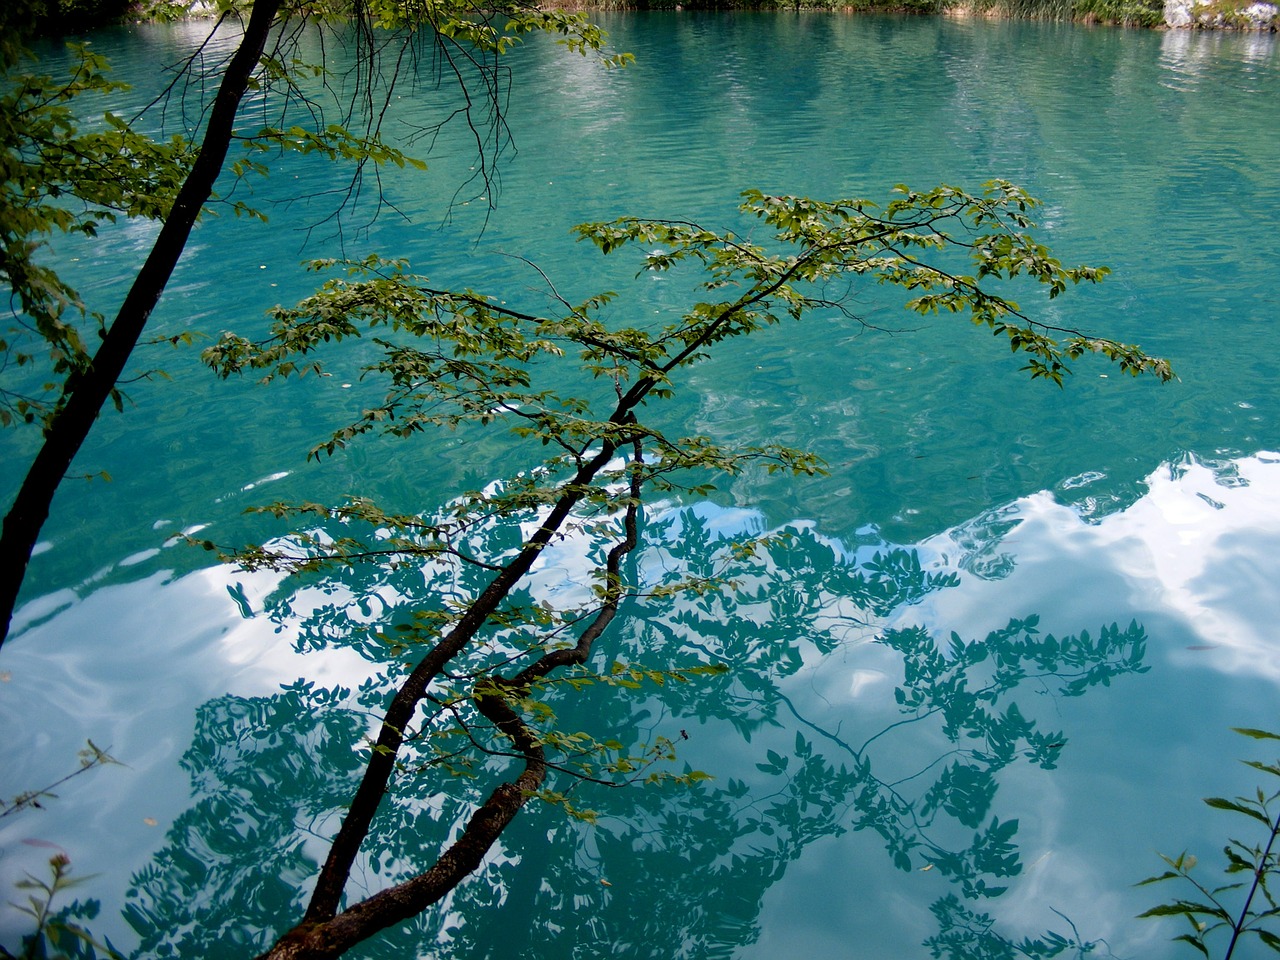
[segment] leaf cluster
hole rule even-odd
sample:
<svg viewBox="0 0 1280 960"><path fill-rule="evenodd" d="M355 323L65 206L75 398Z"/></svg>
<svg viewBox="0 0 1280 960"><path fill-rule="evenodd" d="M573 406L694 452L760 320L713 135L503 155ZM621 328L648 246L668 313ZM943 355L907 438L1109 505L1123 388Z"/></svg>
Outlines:
<svg viewBox="0 0 1280 960"><path fill-rule="evenodd" d="M385 397L311 450L331 456L358 436L375 430L406 438L430 429L505 424L516 437L548 449L551 454L493 495L468 494L459 502L458 515L498 516L544 507L563 495L565 478L581 470L601 443L614 449L642 438L652 455L629 467L651 491L674 489L673 476L694 471L735 473L751 462L800 474L822 473L822 462L810 455L773 444L730 451L705 437L674 437L635 416L641 405L673 395L677 373L702 359L716 346L813 309L848 310L843 298L828 295L833 281L861 275L917 293L910 306L920 312L967 312L1028 355L1031 375L1061 382L1068 360L1090 350L1103 353L1129 372L1171 377L1168 365L1131 346L1073 333L1060 344L1045 326L1027 319L1014 302L987 290L985 285L1031 275L1054 297L1070 283L1100 279L1102 268L1063 268L1028 232L1034 200L1008 183L996 180L979 196L944 186L922 194L906 190L881 213L866 200L826 202L748 192L742 209L775 230L772 248L691 223L629 219L578 226L576 233L606 255L635 244L643 245L642 271L667 271L686 264L699 272L707 300L693 304L681 317L657 327L615 323L615 294L606 291L573 304L553 294L548 314L521 312L489 293L444 290L409 272L407 263L372 256L360 261L315 261L312 269L343 272L295 307L274 309L269 337L256 339L225 332L203 357L222 377L254 370L265 379L325 372L322 347L371 334L381 358L364 368L364 378L385 383ZM607 384L608 392L569 393L541 382L574 362L590 381ZM621 472L611 468L576 493L592 506L608 506ZM925 259L927 253L967 249L976 266L973 276L957 276Z"/></svg>
<svg viewBox="0 0 1280 960"><path fill-rule="evenodd" d="M595 815L547 776L606 785L674 779L697 789L706 774L649 769L674 760L674 739L654 736L634 749L560 723L555 690L683 686L689 672L669 660L659 669L616 661L607 671L591 665L593 645L627 603L678 599L689 584L693 601L709 609L768 602L778 623L806 624L820 598L768 592L758 576L740 588L713 567L735 563L767 569L789 561L790 537L760 539L709 553L712 565L650 592L635 562L642 504L654 492L713 489L700 478L753 467L812 475L824 468L811 454L777 445L734 447L668 432L649 409L676 392L687 369L735 340L817 309L837 310L857 322L848 306L849 283L863 278L944 299L914 305L921 312L965 310L1031 356L1031 375L1060 380L1072 350L987 287L1031 277L1055 296L1070 283L1100 278L1101 270L1063 268L1027 234L1032 199L1011 185L995 181L979 196L947 187L897 198L882 212L864 200L826 202L748 192L742 209L773 231L768 244L686 222L626 219L579 226L577 235L607 255L641 245L641 272L692 269L703 299L658 323L618 321L628 308L609 291L572 303L549 286L545 312L523 311L490 294L438 288L394 259L320 261L312 267L332 274L317 293L291 308L274 309L265 338L225 333L203 356L221 376L253 372L265 379L323 373L332 346L370 336L363 375L383 396L311 452L330 455L370 431L407 439L429 431L505 427L527 457L522 472L460 495L431 516L400 515L359 498L333 509L316 504L272 504L266 512L313 524L276 542L227 554L238 562L322 577L368 564L424 574L435 595L377 638L391 658L384 681L398 686L368 752L363 784L318 880L309 916L335 917L343 886L390 782L438 772L456 779L490 780L508 767L519 772L484 798L453 846L493 842L487 824L508 821L528 798L541 797L583 820ZM798 741L796 767L774 750L760 771L795 781L845 785L857 829L875 829L900 868L919 862L956 882L968 897L993 896L1004 890L989 881L1019 872L1015 821L991 814L995 771L1023 755L1048 768L1064 738L1043 732L1004 696L1025 677L1059 678L1058 692L1070 696L1142 667L1141 629L1040 639L1033 617L972 646L955 638L949 660L926 633L891 632L884 638L908 661L898 701L912 722L938 715L955 758L920 797L908 796L893 782L873 773L866 743L839 767ZM586 558L592 573L571 597L551 601L532 590L527 574L560 546ZM884 604L945 584L947 578L886 557L858 576L885 586ZM769 687L768 662L792 672L801 664L796 645L781 645L762 662L748 662L744 686ZM943 814L974 833L960 848L929 835ZM975 259L975 277L954 275L937 263L959 250ZM712 676L737 665L712 655L698 662ZM747 825L769 836L777 810ZM972 686L990 650L992 678ZM792 847L806 841L807 824L787 838ZM1134 372L1163 372L1147 357ZM698 613L677 603L672 621ZM812 790L776 802L800 805Z"/></svg>
<svg viewBox="0 0 1280 960"><path fill-rule="evenodd" d="M0 281L10 289L11 319L0 328L0 370L30 366L43 351L53 375L66 378L84 370L94 346L83 336L85 322L102 330L105 318L89 309L70 285L40 257L53 235L95 236L100 227L121 217L163 221L194 158L193 145L178 135L164 142L152 139L109 110L90 128L82 121L93 99L128 88L110 77L107 61L84 44L71 44L69 73L61 78L33 71L33 55L17 46L0 59L5 74L0 79L0 231ZM34 394L0 386L0 425L38 422L47 424L56 407L56 385L47 382Z"/></svg>
<svg viewBox="0 0 1280 960"><path fill-rule="evenodd" d="M1280 953L1280 938L1275 923L1280 914L1274 886L1280 861L1273 849L1280 830L1280 790L1268 791L1258 786L1253 795L1231 798L1213 797L1203 800L1209 807L1237 814L1261 825L1260 839L1249 842L1231 838L1223 850L1226 861L1224 872L1231 881L1217 885L1207 884L1191 874L1199 859L1184 852L1176 857L1160 855L1168 870L1139 882L1138 886L1177 881L1194 888L1196 899L1181 897L1146 910L1139 917L1183 917L1190 929L1173 940L1187 943L1205 957L1212 957L1210 938L1227 938L1222 960L1229 960L1244 937L1253 937L1272 950ZM1244 764L1271 777L1280 778L1280 761L1268 763L1249 759ZM1235 728L1236 732L1255 740L1280 741L1280 734L1254 728ZM1229 902L1244 895L1237 907ZM1263 904L1254 905L1260 896Z"/></svg>
<svg viewBox="0 0 1280 960"><path fill-rule="evenodd" d="M0 327L0 372L19 382L0 384L0 425L28 423L48 428L89 364L108 321L83 301L74 286L40 256L53 234L95 236L100 227L121 217L164 221L195 159L198 145L181 135L159 140L142 133L135 122L108 111L93 123L93 98L128 88L110 77L108 63L85 45L70 45L72 63L67 78L44 75L22 42L38 19L42 4L12 0L0 14L0 281L11 290L12 322ZM450 0L300 0L284 4L277 17L281 33L249 84L281 121L237 137L247 152L227 165L234 178L225 196L210 198L242 216L265 220L266 213L236 193L249 175L266 176L265 154L291 152L345 162L351 179L327 218L341 231L339 214L361 196L366 170L386 165L424 169L426 164L383 137L383 123L402 72L426 49L434 49L463 87L475 86L465 108L441 120L441 127L458 115L473 128L481 155L478 175L487 183L504 142L502 70L493 62L529 32L545 32L581 55L597 54L604 66L624 66L631 57L606 50L606 34L581 14L532 9L515 3L496 11ZM307 62L296 54L297 26L311 22L358 37L355 66L347 77L336 77L328 64ZM145 3L144 14L172 20L192 13L195 0ZM241 0L217 0L212 7L221 19L246 17L251 6ZM167 103L187 71L196 71L196 56L180 69L155 104ZM327 109L317 93L337 94ZM385 203L379 182L375 207ZM119 389L110 398L122 410Z"/></svg>
<svg viewBox="0 0 1280 960"><path fill-rule="evenodd" d="M35 929L23 937L21 952L15 954L0 945L0 957L4 960L100 960L122 960L122 955L110 943L97 940L79 920L93 920L100 911L100 904L93 900L82 903L78 901L57 911L53 909L54 900L61 894L89 880L92 876L72 877L69 858L63 853L57 853L49 861L49 878L45 879L29 874L15 884L16 888L27 893L26 902L11 904L16 910L32 919Z"/></svg>

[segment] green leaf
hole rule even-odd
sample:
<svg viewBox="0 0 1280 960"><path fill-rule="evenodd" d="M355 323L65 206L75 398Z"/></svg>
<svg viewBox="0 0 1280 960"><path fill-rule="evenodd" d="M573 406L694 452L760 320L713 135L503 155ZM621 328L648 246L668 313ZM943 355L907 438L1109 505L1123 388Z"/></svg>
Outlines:
<svg viewBox="0 0 1280 960"><path fill-rule="evenodd" d="M1180 941L1185 942L1194 947L1207 958L1210 957L1207 948L1199 936L1188 934L1184 934L1173 938L1175 942Z"/></svg>
<svg viewBox="0 0 1280 960"><path fill-rule="evenodd" d="M1253 728L1238 728L1234 727L1230 728L1235 732L1253 739L1280 740L1280 734Z"/></svg>
<svg viewBox="0 0 1280 960"><path fill-rule="evenodd" d="M1137 915L1139 919L1143 918L1173 916L1192 916L1206 911L1195 909L1181 901L1173 904L1164 904L1153 907Z"/></svg>
<svg viewBox="0 0 1280 960"><path fill-rule="evenodd" d="M1261 822L1269 828L1271 827L1271 822L1265 815L1256 810L1236 802L1222 798L1205 798L1204 803L1212 808L1226 810L1239 813L1248 816Z"/></svg>
<svg viewBox="0 0 1280 960"><path fill-rule="evenodd" d="M1280 937L1265 929L1258 929L1254 931L1263 942L1274 951L1280 952Z"/></svg>
<svg viewBox="0 0 1280 960"><path fill-rule="evenodd" d="M1184 875L1173 871L1167 871L1161 875L1149 877L1133 885L1141 886L1164 881L1171 879L1179 879Z"/></svg>

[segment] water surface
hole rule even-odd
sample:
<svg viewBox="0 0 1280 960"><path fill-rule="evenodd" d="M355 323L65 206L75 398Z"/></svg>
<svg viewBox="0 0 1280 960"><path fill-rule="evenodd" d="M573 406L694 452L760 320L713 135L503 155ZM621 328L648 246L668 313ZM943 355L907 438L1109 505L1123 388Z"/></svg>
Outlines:
<svg viewBox="0 0 1280 960"><path fill-rule="evenodd" d="M886 198L892 185L1013 179L1044 200L1045 237L1066 260L1110 264L1115 277L1036 308L1046 321L1132 340L1171 358L1182 379L1164 388L1085 361L1064 390L1024 382L1017 357L966 324L905 318L878 290L857 291L859 311L880 330L824 315L768 332L696 367L669 420L723 441L779 440L825 456L831 476L802 482L753 474L724 483L709 501L665 502L652 510L641 565L654 579L704 564L718 535L790 531L723 599L634 605L605 653L686 661L712 650L735 670L699 689L588 703L583 720L638 739L687 730L680 757L717 778L698 790L600 791L595 829L532 809L475 882L443 909L358 951L363 956L915 957L972 911L1009 939L1076 930L1122 957L1177 956L1170 929L1132 918L1161 894L1131 885L1160 868L1155 852L1197 851L1207 866L1235 825L1198 798L1251 790L1247 744L1229 726L1276 727L1275 558L1280 541L1280 355L1272 348L1280 195L1277 54L1274 38L879 17L640 14L602 18L636 67L610 72L538 40L514 56L509 119L514 142L495 183L458 191L477 161L464 137L439 141L427 176L388 175L384 190L396 207L363 229L310 232L334 173L323 164L279 162L253 195L273 217L265 228L227 216L201 224L155 320L157 334L260 327L263 310L309 290L301 258L373 250L406 258L435 281L536 303L541 281L517 256L537 261L567 298L617 288L617 320L642 323L681 308L688 284L642 276L571 242L572 223L632 214L736 226L739 190ZM355 774L352 748L366 727L354 691L380 667L351 624L396 614L422 584L373 573L317 585L236 571L166 539L183 528L230 543L273 534L242 510L285 496L330 501L358 492L428 514L454 494L526 467L506 442L462 433L403 446L376 440L317 466L304 454L360 407L356 360L329 378L269 387L213 381L191 352L161 347L137 358L173 378L132 384L127 416L104 415L75 469L115 480L64 484L24 591L18 632L2 653L3 797L60 777L87 736L127 764L77 778L47 808L2 822L0 885L37 870L57 843L105 906L94 927L139 955L241 956L288 923ZM128 224L91 247L59 251L75 283L110 305L149 236ZM154 68L192 42L191 28L138 28L94 37L145 101ZM354 886L376 890L459 811L447 806L409 828L413 797L390 818ZM538 590L573 590L583 563L570 544L543 569ZM428 121L449 97L424 85L401 102L410 121ZM7 434L0 485L11 492L32 438ZM958 708L994 682L1002 685L986 720ZM2 911L4 942L16 940L23 918ZM1021 683L1001 681L998 663L1024 665Z"/></svg>

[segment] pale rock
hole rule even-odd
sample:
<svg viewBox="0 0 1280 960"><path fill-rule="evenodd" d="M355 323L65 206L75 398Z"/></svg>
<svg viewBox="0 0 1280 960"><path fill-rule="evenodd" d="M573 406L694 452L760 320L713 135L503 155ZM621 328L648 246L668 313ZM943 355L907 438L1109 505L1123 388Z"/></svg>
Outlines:
<svg viewBox="0 0 1280 960"><path fill-rule="evenodd" d="M1259 26L1267 25L1273 23L1280 9L1276 4L1263 2L1254 2L1242 12L1251 22Z"/></svg>
<svg viewBox="0 0 1280 960"><path fill-rule="evenodd" d="M1171 27L1185 27L1202 26L1206 27L1241 26L1245 28L1262 29L1274 26L1280 8L1274 3L1259 1L1239 10L1236 16L1229 21L1221 12L1210 13L1209 4L1199 0L1164 0L1164 22Z"/></svg>

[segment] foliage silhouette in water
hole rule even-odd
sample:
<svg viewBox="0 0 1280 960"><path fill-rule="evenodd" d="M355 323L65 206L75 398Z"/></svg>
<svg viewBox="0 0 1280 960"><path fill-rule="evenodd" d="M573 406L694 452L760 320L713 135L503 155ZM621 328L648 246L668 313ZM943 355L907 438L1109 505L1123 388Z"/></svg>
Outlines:
<svg viewBox="0 0 1280 960"><path fill-rule="evenodd" d="M629 600L627 623L608 659L640 668L644 686L627 698L604 686L550 689L545 693L562 729L603 728L622 741L679 740L683 729L697 746L710 724L738 731L742 749L759 761L725 779L620 791L591 787L592 825L545 806L530 808L523 828L504 835L503 854L455 892L447 911L436 909L362 948L367 957L402 957L407 937L438 944L441 956L587 956L626 946L628 955L662 957L675 939L700 956L718 957L756 939L764 895L811 843L854 830L880 835L890 858L928 890L945 883L964 896L992 896L1021 869L1013 818L999 812L998 773L1016 762L1051 770L1068 737L1032 720L1043 697L1081 695L1112 678L1143 671L1144 636L1137 626L1057 639L1042 635L1033 616L945 653L938 638L923 630L890 631L881 645L902 657L905 675L896 698L903 719L861 743L850 743L786 694L785 682L803 671L807 651L832 652L850 643L849 632L955 583L954 574L925 568L916 552L888 546L856 560L806 528L780 530L733 568L733 584L696 594L651 590ZM342 589L343 575L331 570L310 575L272 599L272 616L296 625L307 646L347 644L383 664L384 676L353 691L300 682L269 698L221 698L200 708L195 739L185 761L199 800L175 822L164 849L133 881L127 914L148 955L199 955L213 944L241 943L247 952L267 942L283 917L300 908L300 888L314 868L315 840L351 791L361 758L350 750L402 671L403 652L368 638L378 627L358 627L356 596L306 610L307 598ZM455 831L483 795L483 780L435 763L430 742L413 742L377 822L359 872L374 889L406 875L418 850ZM718 571L716 557L732 550L704 517L688 509L653 519L636 562L650 588ZM382 614L393 621L426 601L420 567L382 568L381 594L395 600ZM644 662L680 667L709 662L729 668L688 683L651 683ZM554 789L576 801L585 787L571 773L573 747L565 743L567 761ZM593 917L590 925L561 924L567 902ZM443 576L430 584L442 599L456 586ZM847 600L845 615L830 615L836 597ZM919 764L902 770L903 747ZM487 774L492 758L471 772Z"/></svg>
<svg viewBox="0 0 1280 960"><path fill-rule="evenodd" d="M741 211L773 234L764 241L687 222L626 219L581 225L575 232L605 254L639 245L642 273L689 270L703 300L667 319L630 327L615 320L615 295L605 292L572 304L547 283L547 314L528 313L482 292L439 290L399 260L321 261L316 269L345 271L293 309L276 308L266 337L226 334L203 355L221 375L256 371L268 380L324 371L326 345L371 334L377 356L363 371L386 395L311 450L330 457L367 432L410 438L427 431L501 428L524 467L501 482L464 493L432 518L390 512L361 497L333 509L316 503L270 505L263 512L312 524L313 528L231 554L237 563L309 575L367 564L414 567L449 584L443 595L415 604L405 620L379 618L401 636L374 635L405 657L362 777L317 880L303 920L272 947L272 957L331 956L434 905L480 867L529 798L553 799L569 810L568 792L545 785L548 777L569 772L581 779L629 782L640 766L670 753L675 738L659 734L634 749L557 724L554 691L633 687L643 678L661 686L722 665L714 658L641 667L618 657L610 670L594 661L594 644L625 609L646 595L712 597L727 570L771 545L758 539L724 549L715 570L651 586L635 576L640 524L648 498L674 491L704 497L714 476L754 470L814 476L825 471L818 457L784 445L724 445L707 436L676 436L664 428L657 402L674 396L693 365L742 337L822 309L859 323L850 306L852 283L871 280L906 290L919 314L962 314L1024 356L1030 376L1061 384L1069 361L1097 352L1129 373L1171 378L1169 365L1137 348L1033 320L1004 291L1034 289L1053 299L1073 284L1099 281L1104 268L1065 267L1032 235L1034 199L1012 184L993 180L977 195L946 185L919 193L900 186L888 205L745 193ZM434 860L357 903L344 905L344 893L401 770L439 767L465 775L484 768L489 791ZM1017 872L1012 840L1018 824L994 818L958 850L939 847L930 866L960 883L968 895L992 895L1003 889L987 880ZM994 789L968 764L953 766L928 815L869 783L860 789L878 824L898 816L932 816L964 787L980 821ZM580 589L561 595L531 587L552 548L575 544ZM984 733L996 764L1007 762L994 745L1039 749L1033 725L1010 707ZM896 863L911 862L912 842L885 828ZM704 774L658 771L644 779L699 784ZM772 652L743 671L765 684ZM957 255L969 257L971 274L951 272ZM497 759L512 761L509 780L497 776ZM843 767L826 772L835 781L852 774Z"/></svg>

